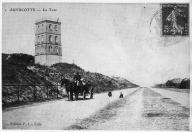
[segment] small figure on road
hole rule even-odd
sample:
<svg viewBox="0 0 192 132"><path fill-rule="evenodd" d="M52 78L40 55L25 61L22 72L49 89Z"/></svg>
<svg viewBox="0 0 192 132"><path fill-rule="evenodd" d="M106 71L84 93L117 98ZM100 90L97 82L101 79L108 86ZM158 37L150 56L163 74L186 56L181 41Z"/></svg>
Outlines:
<svg viewBox="0 0 192 132"><path fill-rule="evenodd" d="M112 92L110 90L108 93L109 98L110 97L112 97Z"/></svg>
<svg viewBox="0 0 192 132"><path fill-rule="evenodd" d="M123 98L123 93L121 91L119 98Z"/></svg>

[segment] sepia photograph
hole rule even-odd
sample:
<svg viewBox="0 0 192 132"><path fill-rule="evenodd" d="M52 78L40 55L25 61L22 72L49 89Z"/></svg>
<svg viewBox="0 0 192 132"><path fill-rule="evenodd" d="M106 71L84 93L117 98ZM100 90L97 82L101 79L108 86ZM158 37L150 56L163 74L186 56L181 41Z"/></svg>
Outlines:
<svg viewBox="0 0 192 132"><path fill-rule="evenodd" d="M181 2L159 3L152 3L148 2L138 3L115 3L61 2L2 2L2 49L1 53L2 69L1 97L2 107L2 130L143 130L190 131L190 12L190 1Z"/></svg>

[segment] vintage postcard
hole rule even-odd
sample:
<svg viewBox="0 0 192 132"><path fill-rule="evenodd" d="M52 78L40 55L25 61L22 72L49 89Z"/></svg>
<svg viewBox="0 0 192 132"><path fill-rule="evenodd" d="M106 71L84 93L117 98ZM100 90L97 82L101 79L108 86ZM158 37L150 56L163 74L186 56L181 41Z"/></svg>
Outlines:
<svg viewBox="0 0 192 132"><path fill-rule="evenodd" d="M69 2L3 2L2 5L2 74L2 130L165 130L170 131L179 130L190 131L190 23L191 5L190 1L171 2L167 3L159 2L151 3L145 1L141 3L136 2L132 3L113 2L109 3Z"/></svg>

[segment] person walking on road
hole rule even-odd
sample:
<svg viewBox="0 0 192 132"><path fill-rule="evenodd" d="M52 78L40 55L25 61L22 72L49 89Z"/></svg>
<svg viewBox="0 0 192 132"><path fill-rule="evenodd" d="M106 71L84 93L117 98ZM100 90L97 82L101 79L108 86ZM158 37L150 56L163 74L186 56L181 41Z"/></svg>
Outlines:
<svg viewBox="0 0 192 132"><path fill-rule="evenodd" d="M119 98L123 98L123 93L121 91Z"/></svg>
<svg viewBox="0 0 192 132"><path fill-rule="evenodd" d="M110 90L108 93L109 98L110 97L112 97L112 92Z"/></svg>

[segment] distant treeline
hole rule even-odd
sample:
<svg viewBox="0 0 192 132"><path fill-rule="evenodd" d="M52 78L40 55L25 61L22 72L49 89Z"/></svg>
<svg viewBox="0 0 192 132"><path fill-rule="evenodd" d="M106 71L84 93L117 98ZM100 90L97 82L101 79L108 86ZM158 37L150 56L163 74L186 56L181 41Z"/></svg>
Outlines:
<svg viewBox="0 0 192 132"><path fill-rule="evenodd" d="M186 89L190 89L190 79L189 78L179 79L181 78L177 78L169 80L165 83L163 84L156 84L155 87L164 87L171 88Z"/></svg>

